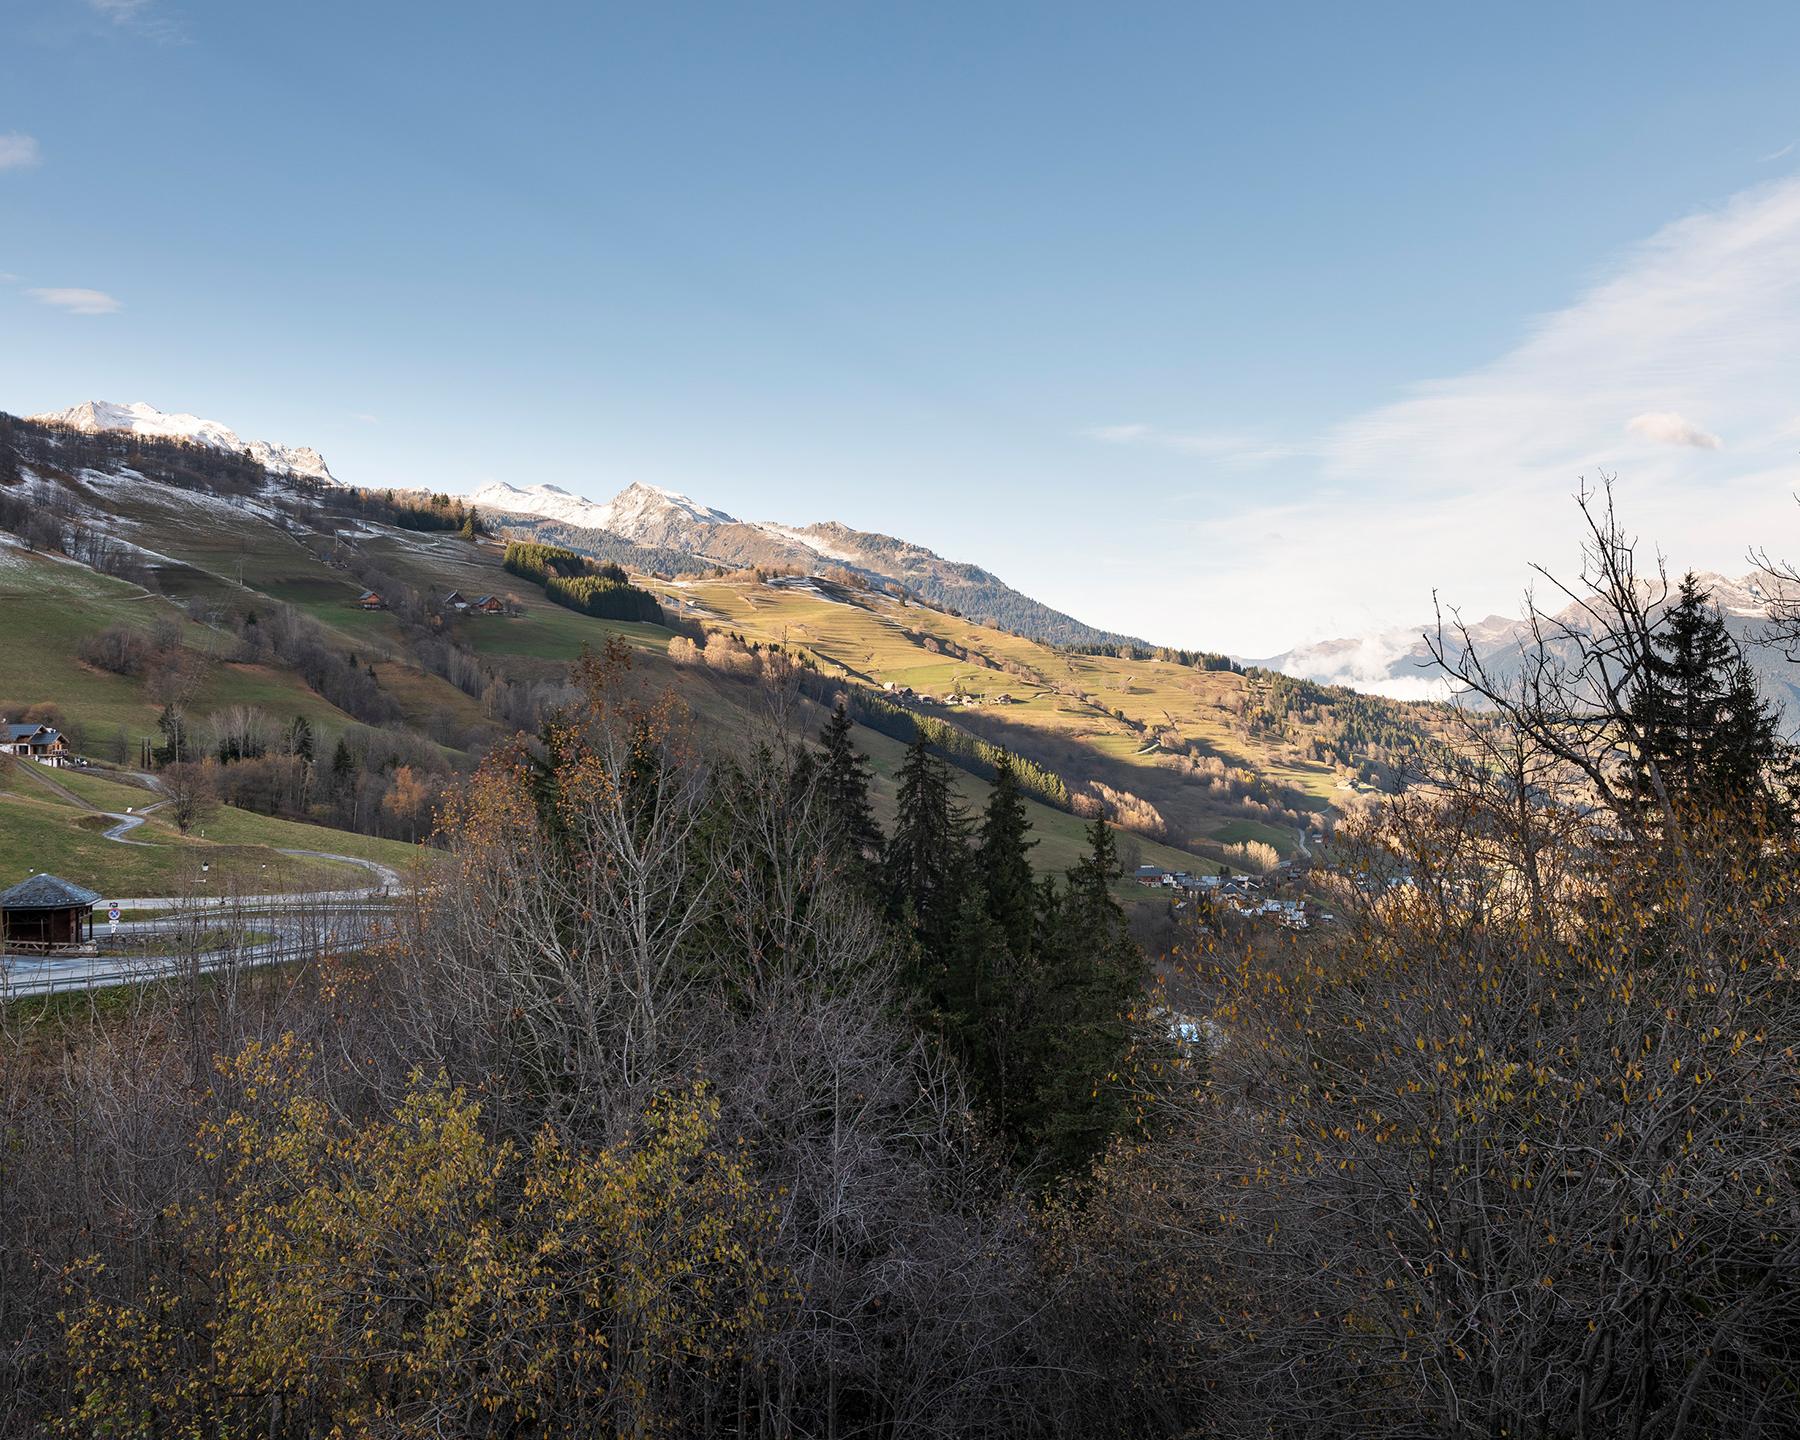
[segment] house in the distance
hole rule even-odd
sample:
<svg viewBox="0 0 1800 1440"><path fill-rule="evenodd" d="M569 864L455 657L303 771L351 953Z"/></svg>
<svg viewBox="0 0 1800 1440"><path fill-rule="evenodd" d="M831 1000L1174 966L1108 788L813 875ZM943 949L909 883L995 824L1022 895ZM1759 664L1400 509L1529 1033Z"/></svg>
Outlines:
<svg viewBox="0 0 1800 1440"><path fill-rule="evenodd" d="M56 728L40 723L8 723L0 720L0 753L33 759L39 763L57 767L67 766L71 760L70 748L65 737Z"/></svg>
<svg viewBox="0 0 1800 1440"><path fill-rule="evenodd" d="M499 596L488 594L477 597L468 602L468 609L473 612L484 614L503 614L505 610L505 603Z"/></svg>
<svg viewBox="0 0 1800 1440"><path fill-rule="evenodd" d="M444 597L443 605L446 610L452 610L460 612L468 609L470 602L457 590L453 590Z"/></svg>
<svg viewBox="0 0 1800 1440"><path fill-rule="evenodd" d="M386 609L388 604L379 593L373 590L364 590L359 597L357 603L360 609L367 611L376 611Z"/></svg>

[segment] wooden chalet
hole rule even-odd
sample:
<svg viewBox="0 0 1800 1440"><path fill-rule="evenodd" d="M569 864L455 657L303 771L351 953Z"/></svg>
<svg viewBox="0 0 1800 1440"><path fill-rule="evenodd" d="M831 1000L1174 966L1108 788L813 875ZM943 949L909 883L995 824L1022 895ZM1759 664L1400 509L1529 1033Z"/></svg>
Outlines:
<svg viewBox="0 0 1800 1440"><path fill-rule="evenodd" d="M71 754L67 739L54 727L36 723L0 723L0 753L31 759L43 764L59 767L70 764Z"/></svg>

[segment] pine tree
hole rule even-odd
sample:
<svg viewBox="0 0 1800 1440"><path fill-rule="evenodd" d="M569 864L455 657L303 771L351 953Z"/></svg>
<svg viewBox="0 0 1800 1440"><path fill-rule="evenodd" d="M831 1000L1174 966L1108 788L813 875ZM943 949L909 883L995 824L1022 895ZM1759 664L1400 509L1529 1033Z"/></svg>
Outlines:
<svg viewBox="0 0 1800 1440"><path fill-rule="evenodd" d="M1754 678L1704 588L1691 572L1681 582L1676 602L1667 609L1652 636L1652 649L1629 710L1638 745L1627 766L1626 788L1642 813L1656 813L1665 798L1678 811L1740 804L1763 791L1771 773L1784 761L1774 714L1757 693Z"/></svg>
<svg viewBox="0 0 1800 1440"><path fill-rule="evenodd" d="M999 927L1012 954L1022 960L1032 952L1037 896L1028 852L1038 842L1027 838L1030 827L1010 757L1003 751L996 765L993 786L979 832L975 856L976 870L985 894L987 912Z"/></svg>
<svg viewBox="0 0 1800 1440"><path fill-rule="evenodd" d="M303 715L296 715L288 730L287 743L288 752L303 761L309 763L313 760L315 751L314 735L310 724Z"/></svg>
<svg viewBox="0 0 1800 1440"><path fill-rule="evenodd" d="M885 851L884 878L890 907L895 916L909 916L914 935L933 964L943 961L955 924L966 866L967 817L956 798L947 764L933 754L922 736L911 744L899 773L899 791L895 829Z"/></svg>
<svg viewBox="0 0 1800 1440"><path fill-rule="evenodd" d="M1148 980L1148 968L1110 886L1120 874L1111 829L1102 818L1088 826L1088 853L1070 873L1061 903L1045 907L1055 922L1044 929L1042 969L1031 1033L1025 1047L1036 1083L1027 1131L1041 1157L1057 1172L1073 1173L1092 1162L1129 1119L1117 1084L1130 1044L1129 1010Z"/></svg>
<svg viewBox="0 0 1800 1440"><path fill-rule="evenodd" d="M870 774L866 757L855 749L852 736L853 726L841 699L819 736L823 754L817 777L820 797L826 809L833 846L840 861L854 878L873 887L876 881L876 867L882 856L883 838L873 812L869 794Z"/></svg>
<svg viewBox="0 0 1800 1440"><path fill-rule="evenodd" d="M1793 782L1795 761L1791 748L1778 735L1779 716L1774 708L1762 699L1751 665L1740 657L1733 667L1725 687L1723 713L1713 739L1711 763L1715 788L1725 796L1749 796L1771 788L1786 788Z"/></svg>
<svg viewBox="0 0 1800 1440"><path fill-rule="evenodd" d="M1123 923L1123 911L1111 892L1111 887L1121 874L1112 827L1102 817L1096 817L1085 830L1088 852L1069 873L1070 889L1075 900L1095 915L1109 915Z"/></svg>
<svg viewBox="0 0 1800 1440"><path fill-rule="evenodd" d="M1022 1146L1018 1104L1034 1087L1019 1072L1018 1040L1029 1012L1037 976L1036 956L1039 895L1029 861L1029 825L1012 768L1002 752L952 929L934 972L934 998L946 1037L978 1094L987 1102L999 1131L1016 1146Z"/></svg>
<svg viewBox="0 0 1800 1440"><path fill-rule="evenodd" d="M471 506L465 514L460 530L460 538L466 541L475 541L481 532L481 528L476 509Z"/></svg>

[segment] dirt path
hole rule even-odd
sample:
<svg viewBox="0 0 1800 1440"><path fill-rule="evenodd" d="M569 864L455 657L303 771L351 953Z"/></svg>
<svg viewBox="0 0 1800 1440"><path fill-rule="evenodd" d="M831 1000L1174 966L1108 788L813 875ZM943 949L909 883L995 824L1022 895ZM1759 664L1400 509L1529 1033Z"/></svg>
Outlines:
<svg viewBox="0 0 1800 1440"><path fill-rule="evenodd" d="M129 832L142 825L149 812L168 802L158 801L139 810L135 809L130 813L100 812L119 822L102 833L102 838L117 843L147 847L149 843L126 838Z"/></svg>
<svg viewBox="0 0 1800 1440"><path fill-rule="evenodd" d="M15 768L79 809L89 813L100 815L118 822L102 832L102 839L122 844L146 847L148 843L127 838L128 834L143 824L146 815L167 801L155 801L141 808L133 807L130 813L107 812L53 778L49 768L28 760L24 761L14 760Z"/></svg>
<svg viewBox="0 0 1800 1440"><path fill-rule="evenodd" d="M22 760L15 758L13 764L16 771L26 775L67 801L84 810L99 813L100 809L51 777L51 768L29 759Z"/></svg>
<svg viewBox="0 0 1800 1440"><path fill-rule="evenodd" d="M324 850L276 847L279 853L300 858L322 859L349 865L370 873L377 883L363 888L310 892L278 896L240 897L240 903L280 900L290 902L331 899L380 897L403 891L406 882L399 871L378 862ZM111 819L117 823L102 832L102 838L120 844L149 848L148 843L128 838L131 832L140 827L149 813L170 802L158 799L143 807L134 807L130 813L108 812L86 800L51 777L46 768L32 761L13 761L14 765L81 810ZM119 902L129 907L154 909L186 903L180 899L162 897L142 897ZM154 777L122 771L153 785Z"/></svg>

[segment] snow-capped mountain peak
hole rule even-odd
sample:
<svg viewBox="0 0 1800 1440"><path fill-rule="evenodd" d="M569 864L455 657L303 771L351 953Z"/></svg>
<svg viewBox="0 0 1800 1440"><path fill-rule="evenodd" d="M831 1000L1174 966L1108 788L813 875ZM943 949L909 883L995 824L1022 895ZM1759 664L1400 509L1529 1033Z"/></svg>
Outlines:
<svg viewBox="0 0 1800 1440"><path fill-rule="evenodd" d="M495 511L536 516L587 529L603 530L639 544L654 545L664 543L669 530L694 524L721 525L738 523L728 513L702 505L687 496L642 483L633 483L605 502L595 502L548 482L521 488L498 480L487 484L466 498L471 505Z"/></svg>
<svg viewBox="0 0 1800 1440"><path fill-rule="evenodd" d="M639 482L632 484L612 498L604 508L609 518L600 526L640 543L646 543L646 538L652 531L664 529L671 522L708 525L738 524L734 517L721 510L705 506L685 495Z"/></svg>
<svg viewBox="0 0 1800 1440"><path fill-rule="evenodd" d="M518 515L532 515L583 528L604 529L608 507L572 493L561 487L547 483L518 487L503 481L492 481L466 497L467 502L478 509Z"/></svg>
<svg viewBox="0 0 1800 1440"><path fill-rule="evenodd" d="M124 405L92 399L59 412L47 412L29 417L32 421L66 426L84 433L123 432L149 437L180 440L224 450L246 451L269 471L336 483L323 457L311 447L287 447L260 440L243 441L233 430L219 422L181 412L164 412L142 401Z"/></svg>

